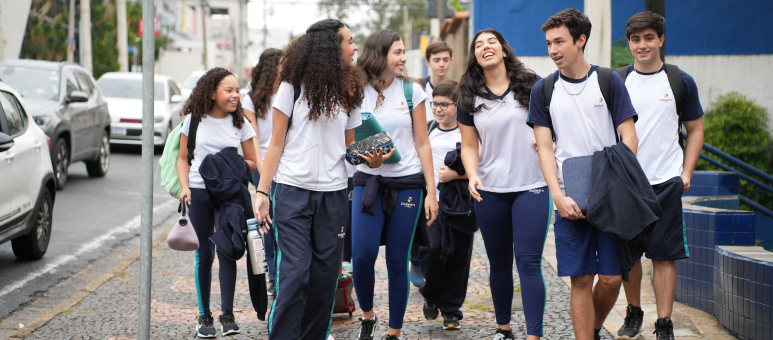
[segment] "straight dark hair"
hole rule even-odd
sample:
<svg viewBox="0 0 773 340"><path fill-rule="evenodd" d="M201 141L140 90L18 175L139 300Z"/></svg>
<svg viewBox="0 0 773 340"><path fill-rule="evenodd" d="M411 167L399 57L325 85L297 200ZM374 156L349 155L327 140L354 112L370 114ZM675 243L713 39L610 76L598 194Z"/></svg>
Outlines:
<svg viewBox="0 0 773 340"><path fill-rule="evenodd" d="M444 41L437 41L428 45L425 52L425 57L428 62L432 55L443 52L449 52L449 55L452 59L453 55L453 51L451 47Z"/></svg>
<svg viewBox="0 0 773 340"><path fill-rule="evenodd" d="M182 117L191 113L193 119L197 119L201 121L202 117L209 113L215 103L211 96L217 89L221 81L228 76L236 76L230 71L221 67L215 67L206 72L198 81L191 94L185 103L181 111ZM233 120L233 125L238 128L242 128L244 123L245 116L241 104L240 100L235 111L229 113Z"/></svg>
<svg viewBox="0 0 773 340"><path fill-rule="evenodd" d="M258 64L251 70L251 80L250 85L252 94L251 98L254 104L256 117L263 120L267 115L274 86L278 77L278 70L280 61L283 55L283 51L275 48L268 48L260 56Z"/></svg>
<svg viewBox="0 0 773 340"><path fill-rule="evenodd" d="M447 79L442 81L436 86L433 89L432 96L442 96L450 98L454 103L458 102L460 94L459 83L451 79Z"/></svg>
<svg viewBox="0 0 773 340"><path fill-rule="evenodd" d="M371 83L373 88L377 91L378 96L375 108L378 108L382 103L384 99L383 92L386 88L386 82L381 78L381 74L386 67L386 60L391 46L394 42L402 40L400 35L395 32L388 30L381 30L374 33L367 38L365 42L361 53L357 60L357 66L363 70L366 82ZM403 75L397 77L402 80L420 83L412 78L407 75L407 70L404 69Z"/></svg>
<svg viewBox="0 0 773 340"><path fill-rule="evenodd" d="M655 30L659 38L665 34L665 29L666 19L663 17L651 11L645 11L633 15L628 21L626 27L626 35L629 40L632 34L636 33L648 28L651 28Z"/></svg>
<svg viewBox="0 0 773 340"><path fill-rule="evenodd" d="M574 8L570 8L559 12L550 17L542 26L541 29L543 33L551 29L566 26L570 33L573 39L573 43L576 43L580 36L585 35L586 37L586 44L583 45L582 50L584 52L587 41L590 37L592 25L590 20L585 14Z"/></svg>
<svg viewBox="0 0 773 340"><path fill-rule="evenodd" d="M499 31L489 28L477 32L471 41L466 70L460 80L460 88L461 92L459 104L464 110L470 113L475 113L482 109L489 109L484 103L475 108L475 96L490 100L497 100L497 96L485 90L485 76L482 68L478 63L475 54L475 41L482 33L489 33L494 35L502 47L505 56L504 60L507 76L510 80L509 89L514 95L519 104L528 108L531 93L531 89L538 80L537 76L532 70L526 69L523 63L516 57L513 49L504 38Z"/></svg>

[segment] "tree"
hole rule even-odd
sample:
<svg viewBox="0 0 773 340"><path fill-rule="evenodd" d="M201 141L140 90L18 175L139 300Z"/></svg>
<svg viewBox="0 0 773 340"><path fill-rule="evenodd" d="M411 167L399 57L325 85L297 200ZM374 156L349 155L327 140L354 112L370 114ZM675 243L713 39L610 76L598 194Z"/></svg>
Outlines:
<svg viewBox="0 0 773 340"><path fill-rule="evenodd" d="M419 33L428 26L428 21L425 16L425 0L331 0L321 2L318 9L329 16L349 24L354 36L355 41L358 45L362 45L367 37L378 30L388 29L404 35L402 6L409 6L409 17L412 22L412 30ZM353 25L349 23L350 19L356 17L363 21Z"/></svg>

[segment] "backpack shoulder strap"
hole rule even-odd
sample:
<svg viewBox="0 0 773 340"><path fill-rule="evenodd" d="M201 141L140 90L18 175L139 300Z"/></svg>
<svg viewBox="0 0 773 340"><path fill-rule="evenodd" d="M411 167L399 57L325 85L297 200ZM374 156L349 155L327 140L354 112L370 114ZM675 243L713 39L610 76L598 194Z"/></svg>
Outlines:
<svg viewBox="0 0 773 340"><path fill-rule="evenodd" d="M293 106L292 110L294 111L294 106L300 97L301 93L301 86L299 85L293 85L294 93ZM289 119L288 126L287 130L289 131L292 124L292 120L293 112L291 111Z"/></svg>
<svg viewBox="0 0 773 340"><path fill-rule="evenodd" d="M425 90L425 92L428 84L429 84L429 80L430 78L428 75L427 77L423 77L419 79L420 82L422 86Z"/></svg>
<svg viewBox="0 0 773 340"><path fill-rule="evenodd" d="M413 94L413 87L411 82L409 81L403 80L403 84L404 96L406 100L409 110L409 118L411 122L411 126L413 130L413 118L412 114L413 110L413 104L412 100Z"/></svg>
<svg viewBox="0 0 773 340"><path fill-rule="evenodd" d="M677 109L677 113L681 121L681 117L684 111L684 108L686 92L680 70L679 70L678 66L670 64L665 64L665 68L667 75L668 80L673 93Z"/></svg>
<svg viewBox="0 0 773 340"><path fill-rule="evenodd" d="M610 102L611 94L611 79L612 69L604 67L599 67L597 71L598 73L598 82L600 90L608 108L610 114L612 113L611 100ZM614 131L616 143L620 143L620 138L616 127L614 127ZM614 120L613 123L614 126Z"/></svg>
<svg viewBox="0 0 773 340"><path fill-rule="evenodd" d="M625 82L631 66L630 65L628 66L624 66L619 68L615 70L624 82Z"/></svg>
<svg viewBox="0 0 773 340"><path fill-rule="evenodd" d="M429 122L428 123L427 125L428 135L438 126L437 121L433 120Z"/></svg>
<svg viewBox="0 0 773 340"><path fill-rule="evenodd" d="M187 160L190 167L192 165L192 161L194 157L194 151L196 146L196 142L197 130L200 120L191 113L191 117L188 135L187 146L188 155L187 153Z"/></svg>
<svg viewBox="0 0 773 340"><path fill-rule="evenodd" d="M550 104L555 83L555 73L550 73L547 77L543 78L543 98L544 112L550 115ZM554 131L551 127L551 133L553 142L556 142L556 136Z"/></svg>

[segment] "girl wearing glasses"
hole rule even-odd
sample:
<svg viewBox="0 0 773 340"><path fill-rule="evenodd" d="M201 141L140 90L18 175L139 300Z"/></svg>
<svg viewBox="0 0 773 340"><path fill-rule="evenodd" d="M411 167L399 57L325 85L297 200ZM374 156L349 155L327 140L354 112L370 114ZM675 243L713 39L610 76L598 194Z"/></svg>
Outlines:
<svg viewBox="0 0 773 340"><path fill-rule="evenodd" d="M493 29L486 29L476 33L471 42L466 72L461 79L461 93L457 116L462 138L462 160L469 179L469 190L475 200L475 211L490 263L490 282L497 326L493 340L514 339L510 326L514 288L512 270L514 256L519 273L528 340L536 340L543 336L543 316L545 305L546 288L541 269L541 262L552 206L550 195L540 169L538 155L533 145L533 133L527 124L531 88L539 79L535 73L527 69L515 56L513 50L499 32Z"/></svg>

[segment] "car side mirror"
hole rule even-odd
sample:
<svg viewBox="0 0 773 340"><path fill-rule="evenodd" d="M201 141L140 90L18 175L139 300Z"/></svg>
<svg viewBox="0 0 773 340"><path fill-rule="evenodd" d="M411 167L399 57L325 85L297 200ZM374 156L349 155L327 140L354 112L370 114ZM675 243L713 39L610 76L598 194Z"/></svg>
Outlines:
<svg viewBox="0 0 773 340"><path fill-rule="evenodd" d="M3 152L8 150L15 145L13 138L10 135L0 132L0 152Z"/></svg>
<svg viewBox="0 0 773 340"><path fill-rule="evenodd" d="M181 95L175 94L176 95L172 95L170 99L170 103L178 103L183 101L183 97Z"/></svg>
<svg viewBox="0 0 773 340"><path fill-rule="evenodd" d="M79 91L72 91L67 99L67 102L71 103L86 102L88 101L89 97L85 92Z"/></svg>

